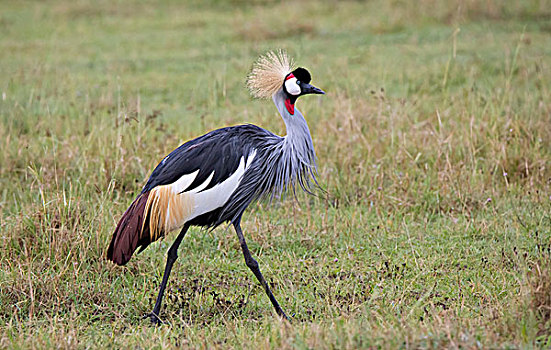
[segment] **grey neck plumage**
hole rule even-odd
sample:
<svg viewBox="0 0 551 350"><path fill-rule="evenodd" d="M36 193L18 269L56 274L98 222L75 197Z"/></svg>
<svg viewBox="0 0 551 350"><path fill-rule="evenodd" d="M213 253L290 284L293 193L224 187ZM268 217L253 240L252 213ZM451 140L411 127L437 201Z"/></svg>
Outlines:
<svg viewBox="0 0 551 350"><path fill-rule="evenodd" d="M273 100L286 125L287 135L283 137L277 136L267 131L261 133L260 141L256 145L257 154L249 168L245 173L237 190L225 205L224 210L220 215L222 221L227 212L236 212L239 216L252 201L265 197L272 199L279 198L287 189L295 193L297 185L308 193L312 193L314 188L320 189L316 177L316 158L312 140L308 126L302 114L295 107L293 115L289 113L285 105L286 94L281 90L273 95Z"/></svg>
<svg viewBox="0 0 551 350"><path fill-rule="evenodd" d="M316 176L316 157L312 139L306 120L298 109L294 107L294 114L290 114L285 105L287 95L281 88L277 93L273 95L273 101L277 108L286 126L287 135L283 137L280 150L281 154L281 163L284 167L284 171L287 175L280 185L286 184L280 187L287 187L291 182L294 187L297 183L305 190L309 192L309 190L312 184L317 185Z"/></svg>

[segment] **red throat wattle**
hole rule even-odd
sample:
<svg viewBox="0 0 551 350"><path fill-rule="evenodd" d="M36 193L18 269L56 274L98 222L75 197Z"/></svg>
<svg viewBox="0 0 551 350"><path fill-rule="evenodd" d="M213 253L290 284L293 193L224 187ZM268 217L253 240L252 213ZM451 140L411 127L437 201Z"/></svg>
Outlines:
<svg viewBox="0 0 551 350"><path fill-rule="evenodd" d="M292 115L294 114L294 104L290 102L292 101L290 99L286 99L285 102L285 106L288 112Z"/></svg>

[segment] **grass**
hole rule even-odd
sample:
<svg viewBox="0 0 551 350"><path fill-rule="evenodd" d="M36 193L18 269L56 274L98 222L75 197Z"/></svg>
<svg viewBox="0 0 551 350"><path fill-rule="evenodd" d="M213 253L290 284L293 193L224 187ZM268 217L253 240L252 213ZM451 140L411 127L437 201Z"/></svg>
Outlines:
<svg viewBox="0 0 551 350"><path fill-rule="evenodd" d="M27 348L121 347L266 348L534 348L551 346L550 294L551 204L551 14L549 1L381 1L361 2L173 2L153 3L129 1L91 3L78 1L0 3L0 289L0 347ZM243 227L251 249L285 311L295 317L292 324L280 321L243 260L234 231L222 228L209 232L193 229L185 239L172 274L162 315L169 324L156 328L141 318L153 305L172 235L153 245L121 269L103 259L114 226L157 162L180 143L217 127L250 121L283 135L285 127L270 102L250 100L243 81L257 55L272 48L285 48L313 73L313 83L329 93L322 97L304 97L298 105L309 121L318 157L320 178L328 197L297 196L272 205L263 202L248 209Z"/></svg>

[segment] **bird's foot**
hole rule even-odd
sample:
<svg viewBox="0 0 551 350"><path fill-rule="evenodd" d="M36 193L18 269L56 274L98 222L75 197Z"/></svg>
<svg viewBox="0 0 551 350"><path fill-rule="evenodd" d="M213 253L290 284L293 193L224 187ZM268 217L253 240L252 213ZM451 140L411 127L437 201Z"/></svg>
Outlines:
<svg viewBox="0 0 551 350"><path fill-rule="evenodd" d="M277 310L278 315L283 319L289 322L292 322L292 318L286 315L283 311L283 310L279 309L281 310Z"/></svg>
<svg viewBox="0 0 551 350"><path fill-rule="evenodd" d="M156 313L152 312L151 313L145 314L142 318L142 319L146 319L149 318L151 322L151 324L156 326L166 323L160 319L160 318Z"/></svg>

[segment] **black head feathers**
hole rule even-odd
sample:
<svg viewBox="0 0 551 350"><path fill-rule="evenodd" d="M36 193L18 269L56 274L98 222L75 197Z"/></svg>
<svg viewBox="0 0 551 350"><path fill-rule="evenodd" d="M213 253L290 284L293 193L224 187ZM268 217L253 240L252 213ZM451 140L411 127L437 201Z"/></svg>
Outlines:
<svg viewBox="0 0 551 350"><path fill-rule="evenodd" d="M309 72L304 68L300 67L296 69L291 73L298 79L296 80L298 80L307 84L309 84L311 80L311 76Z"/></svg>

